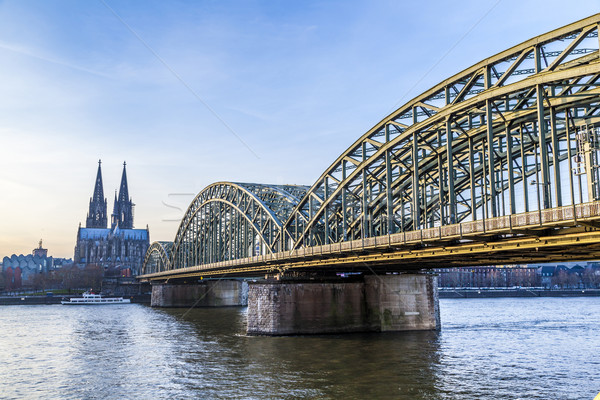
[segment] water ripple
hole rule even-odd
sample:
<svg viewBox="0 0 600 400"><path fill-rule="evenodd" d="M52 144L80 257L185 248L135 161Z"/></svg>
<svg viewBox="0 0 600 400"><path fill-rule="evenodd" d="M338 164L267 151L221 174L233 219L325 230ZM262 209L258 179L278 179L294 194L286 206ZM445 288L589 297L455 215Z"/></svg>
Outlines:
<svg viewBox="0 0 600 400"><path fill-rule="evenodd" d="M366 398L391 399L592 399L600 387L596 372L600 367L600 344L596 334L600 327L600 298L479 299L441 300L442 332L422 332L283 337L249 337L244 335L246 310L238 308L196 309L184 315L184 310L158 310L138 305L108 307L14 306L0 307L0 398L7 399L50 398L63 399L173 399L190 398L213 399L362 399Z"/></svg>

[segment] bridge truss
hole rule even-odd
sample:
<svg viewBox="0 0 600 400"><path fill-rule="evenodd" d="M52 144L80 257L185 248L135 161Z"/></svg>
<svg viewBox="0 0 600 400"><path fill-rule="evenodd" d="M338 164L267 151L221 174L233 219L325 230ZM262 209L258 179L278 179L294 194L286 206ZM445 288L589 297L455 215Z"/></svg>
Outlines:
<svg viewBox="0 0 600 400"><path fill-rule="evenodd" d="M301 197L305 195L309 187L296 185L273 185L242 183L219 182L209 186L199 193L190 205L183 218L172 246L170 263L160 264L164 271L177 266L189 266L243 258L263 254L273 254L280 246L282 220L286 220Z"/></svg>
<svg viewBox="0 0 600 400"><path fill-rule="evenodd" d="M405 104L382 120L350 146L320 177L312 187L217 183L203 190L191 204L179 228L168 268L187 268L224 262L268 255L272 259L292 258L311 249L338 244L341 252L345 244L366 240L376 244L383 238L405 238L419 232L422 244L423 232L440 232L437 241L452 240L459 246L465 240L478 241L494 232L495 240L555 234L550 231L566 229L549 211L572 206L567 226L595 226L594 216L575 207L600 200L600 67L598 30L600 18L599 14L529 40L482 61L442 82ZM474 228L467 240L462 234L462 226ZM531 219L536 211L539 215L535 224L517 222Z"/></svg>
<svg viewBox="0 0 600 400"><path fill-rule="evenodd" d="M584 202L598 199L598 150L599 94L598 23L600 19L597 15L530 40L487 59L442 82L409 102L385 118L359 139L322 174L284 225L286 248L292 249L415 230Z"/></svg>
<svg viewBox="0 0 600 400"><path fill-rule="evenodd" d="M163 241L158 241L152 243L146 252L145 258L142 269L142 275L147 274L151 274L165 271L170 269L170 261L173 242Z"/></svg>

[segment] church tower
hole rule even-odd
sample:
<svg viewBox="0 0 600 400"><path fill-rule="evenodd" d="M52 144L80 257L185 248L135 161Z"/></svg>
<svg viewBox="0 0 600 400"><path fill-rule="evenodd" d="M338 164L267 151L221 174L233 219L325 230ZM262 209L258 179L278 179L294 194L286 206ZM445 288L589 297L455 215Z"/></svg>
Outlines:
<svg viewBox="0 0 600 400"><path fill-rule="evenodd" d="M126 164L124 161L123 166L123 171L118 197L115 195L115 201L113 211L111 224L113 228L118 225L122 229L133 229L133 209L134 205L128 193L128 189L126 171Z"/></svg>
<svg viewBox="0 0 600 400"><path fill-rule="evenodd" d="M100 162L93 196L90 200L90 207L85 228L79 225L74 255L74 262L81 268L90 264L100 266L113 276L126 277L136 276L141 272L145 255L149 246L149 229L133 229L134 205L129 195L126 166L124 162L121 182L119 190L115 191L114 206L109 227L107 229L107 202L104 196ZM40 248L33 251L47 251L42 248L40 240Z"/></svg>
<svg viewBox="0 0 600 400"><path fill-rule="evenodd" d="M101 159L99 162L96 180L93 196L90 200L88 213L86 221L86 228L100 228L107 229L107 202L104 196L102 179L101 168Z"/></svg>

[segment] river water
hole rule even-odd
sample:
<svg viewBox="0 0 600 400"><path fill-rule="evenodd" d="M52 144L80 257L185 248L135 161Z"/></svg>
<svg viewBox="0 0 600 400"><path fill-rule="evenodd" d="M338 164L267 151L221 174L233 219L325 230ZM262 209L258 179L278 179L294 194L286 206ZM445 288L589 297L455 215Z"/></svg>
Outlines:
<svg viewBox="0 0 600 400"><path fill-rule="evenodd" d="M600 389L600 298L505 298L501 299L440 299L442 327L441 332L426 332L283 337L245 337L245 308L181 309L154 309L136 304L95 307L65 307L58 305L0 307L0 399L425 399L593 399Z"/></svg>

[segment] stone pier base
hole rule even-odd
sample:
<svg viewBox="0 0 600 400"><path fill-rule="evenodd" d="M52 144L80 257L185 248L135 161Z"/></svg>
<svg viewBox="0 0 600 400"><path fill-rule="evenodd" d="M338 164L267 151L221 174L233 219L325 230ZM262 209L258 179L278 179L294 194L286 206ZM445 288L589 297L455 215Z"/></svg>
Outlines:
<svg viewBox="0 0 600 400"><path fill-rule="evenodd" d="M155 284L152 286L151 307L209 307L232 306L242 306L247 305L248 295L248 285L245 281L233 280L221 280L217 281L207 281L195 284Z"/></svg>
<svg viewBox="0 0 600 400"><path fill-rule="evenodd" d="M435 330L440 328L439 300L437 286L437 276L433 275L413 274L370 276L365 277L365 284L366 300L369 311L370 326L372 330L379 331Z"/></svg>
<svg viewBox="0 0 600 400"><path fill-rule="evenodd" d="M251 335L280 335L383 331L432 330L440 328L437 277L433 275L415 274L394 275L366 276L362 282L303 282L283 281L250 283L248 295L247 333Z"/></svg>

